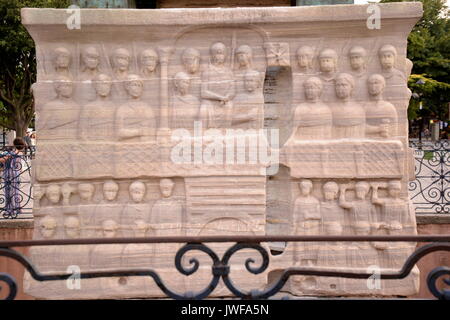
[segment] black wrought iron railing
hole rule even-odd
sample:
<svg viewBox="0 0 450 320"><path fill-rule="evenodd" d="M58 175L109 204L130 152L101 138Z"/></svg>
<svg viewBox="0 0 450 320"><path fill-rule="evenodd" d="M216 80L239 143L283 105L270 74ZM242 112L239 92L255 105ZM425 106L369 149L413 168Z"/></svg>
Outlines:
<svg viewBox="0 0 450 320"><path fill-rule="evenodd" d="M415 165L415 171L416 179L409 183L410 198L415 206L416 214L428 214L432 213L439 214L450 214L450 140L441 140L436 142L428 142L422 143L410 141L410 146L414 149Z"/></svg>
<svg viewBox="0 0 450 320"><path fill-rule="evenodd" d="M263 290L243 290L235 285L231 277L230 268L230 259L239 251L246 249L254 250L262 259L257 264L252 257L245 260L245 269L252 274L261 274L269 268L270 254L263 243L272 242L368 242L425 242L429 243L415 250L406 260L399 270L378 273L379 279L402 279L408 276L416 263L427 254L438 251L450 251L450 235L392 236L213 236L191 237L156 237L134 238L84 239L10 241L0 241L0 255L17 261L22 264L34 279L40 281L68 280L73 273L50 274L42 274L27 257L17 251L16 247L110 244L149 243L180 243L184 244L174 255L174 265L177 271L185 276L193 275L199 269L200 263L197 258L190 258L188 267L183 265L182 260L188 252L199 251L205 253L211 260L211 280L205 288L197 292L178 293L167 286L164 281L150 265L148 269L120 269L108 271L81 272L78 276L82 279L108 277L129 277L134 276L151 277L165 295L174 299L189 299L193 300L204 299L212 294L221 280L231 293L235 296L242 299L269 299L279 292L291 276L300 275L361 279L367 279L374 275L369 272L359 272L343 269L332 269L309 267L291 267L283 269L277 279L273 281L271 285ZM446 266L435 267L427 276L427 285L431 293L438 299L450 300L450 289L439 289L438 280L441 279L445 285L450 286L450 268ZM0 284L5 282L9 290L6 299L15 299L18 289L17 282L11 275L0 272ZM209 243L235 243L220 256L212 249Z"/></svg>
<svg viewBox="0 0 450 320"><path fill-rule="evenodd" d="M32 218L32 187L31 164L31 154L26 155L9 150L5 150L0 153L0 219L27 219Z"/></svg>

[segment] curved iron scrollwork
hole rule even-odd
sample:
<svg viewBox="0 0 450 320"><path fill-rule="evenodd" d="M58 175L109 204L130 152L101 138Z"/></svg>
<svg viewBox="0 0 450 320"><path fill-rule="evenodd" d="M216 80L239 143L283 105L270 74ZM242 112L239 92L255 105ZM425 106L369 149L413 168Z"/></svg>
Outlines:
<svg viewBox="0 0 450 320"><path fill-rule="evenodd" d="M437 267L430 272L427 277L427 284L430 291L434 296L441 300L450 300L450 289L445 289L439 290L437 287L437 282L440 277L444 276L448 276L448 278L446 278L442 279L444 284L445 284L450 287L450 268L446 267Z"/></svg>
<svg viewBox="0 0 450 320"><path fill-rule="evenodd" d="M2 154L1 157L6 160L0 164L0 218L7 219L15 219L23 215L27 210L31 213L32 194L31 173L30 159L26 156L9 151Z"/></svg>
<svg viewBox="0 0 450 320"><path fill-rule="evenodd" d="M442 140L435 143L425 144L411 143L410 146L415 149L415 170L416 180L409 182L410 197L416 208L416 213L437 213L450 214L450 140Z"/></svg>
<svg viewBox="0 0 450 320"><path fill-rule="evenodd" d="M364 279L369 278L373 274L300 267L294 267L285 269L274 283L266 289L245 291L237 287L233 282L230 276L230 267L229 262L233 255L242 250L247 249L255 250L260 256L262 260L260 264L255 265L255 259L249 258L245 261L246 270L253 274L260 274L268 269L270 257L268 251L259 243L239 242L230 247L223 255L222 259L209 247L203 243L187 243L178 250L175 257L175 268L182 274L186 276L192 275L199 270L200 262L195 257L189 260L189 266L183 266L182 260L189 251L201 251L211 258L212 279L204 289L196 292L177 293L166 286L158 274L153 269L121 270L80 273L80 279L107 277L150 276L165 295L171 298L183 300L187 299L194 300L203 299L209 296L219 284L221 278L226 286L235 296L244 299L268 299L280 291L292 275L302 275ZM450 242L432 243L421 247L411 254L399 271L379 274L381 279L402 279L408 276L416 263L427 254L437 251L450 251ZM72 274L58 274L46 275L39 272L28 259L20 253L10 248L0 248L0 256L4 256L15 260L22 264L34 279L40 281L67 280ZM444 289L440 291L437 287L437 280L442 277L449 277L442 279L446 285L450 285L450 267L439 267L430 272L427 281L430 292L438 299L450 299L450 290ZM6 299L15 299L17 292L17 283L12 277L4 273L0 273L0 286L3 281L8 285L9 293Z"/></svg>

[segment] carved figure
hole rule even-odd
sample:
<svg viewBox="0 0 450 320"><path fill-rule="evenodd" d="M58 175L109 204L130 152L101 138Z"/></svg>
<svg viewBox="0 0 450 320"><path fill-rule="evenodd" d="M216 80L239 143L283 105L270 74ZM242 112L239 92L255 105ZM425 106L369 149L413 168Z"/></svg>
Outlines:
<svg viewBox="0 0 450 320"><path fill-rule="evenodd" d="M126 80L128 77L129 73L129 69L131 60L131 56L128 50L124 48L119 48L114 51L112 58L112 61L113 73L117 80Z"/></svg>
<svg viewBox="0 0 450 320"><path fill-rule="evenodd" d="M202 75L201 99L200 118L204 123L204 128L225 128L230 126L231 122L231 114L233 106L233 99L235 95L235 89L234 76L230 69L225 66L226 54L226 48L223 43L217 42L212 45L210 49L210 62L209 67Z"/></svg>
<svg viewBox="0 0 450 320"><path fill-rule="evenodd" d="M65 77L69 79L73 79L70 70L70 66L72 59L72 58L71 54L69 50L63 47L59 47L54 50L53 55L54 53L54 58L53 62L56 75L59 77Z"/></svg>
<svg viewBox="0 0 450 320"><path fill-rule="evenodd" d="M373 74L367 80L370 99L372 99L365 104L366 120L366 134L370 137L381 137L385 138L390 137L395 137L397 132L397 111L393 105L383 99L383 91L385 87L385 81L383 76L379 74Z"/></svg>
<svg viewBox="0 0 450 320"><path fill-rule="evenodd" d="M54 83L54 88L57 95L56 99L43 106L41 114L37 121L37 129L39 132L39 140L74 140L77 138L77 134L79 115L79 107L76 102L72 99L73 89L72 81L66 77L59 77Z"/></svg>
<svg viewBox="0 0 450 320"><path fill-rule="evenodd" d="M365 135L365 114L364 109L357 103L352 100L352 96L355 85L354 79L350 74L342 73L336 77L336 86L335 84L336 95L339 100L333 104L332 110L333 120L333 128L332 135L334 139L349 138L363 138Z"/></svg>
<svg viewBox="0 0 450 320"><path fill-rule="evenodd" d="M190 91L190 79L189 75L184 72L179 72L175 75L174 84L175 94L172 100L172 128L184 128L189 130L194 128L194 123L198 118L199 106L200 102L197 97L189 93Z"/></svg>
<svg viewBox="0 0 450 320"><path fill-rule="evenodd" d="M308 46L302 46L298 48L297 53L297 61L300 73L308 74L312 73L314 53L314 49L312 47Z"/></svg>
<svg viewBox="0 0 450 320"><path fill-rule="evenodd" d="M93 84L96 94L96 100L84 106L80 114L79 131L80 138L85 141L91 141L92 139L106 141L114 140L115 136L114 120L116 109L115 104L110 100L112 82L110 77L104 74L100 74L95 79Z"/></svg>
<svg viewBox="0 0 450 320"><path fill-rule="evenodd" d="M299 104L294 111L293 124L294 130L289 142L292 142L300 140L314 140L329 139L331 138L332 118L332 114L330 108L320 100L323 88L322 81L317 77L311 77L304 82L304 86L306 102Z"/></svg>
<svg viewBox="0 0 450 320"><path fill-rule="evenodd" d="M327 102L334 100L335 94L334 88L335 84L335 79L337 75L338 58L337 54L334 50L330 49L323 49L319 54L318 61L319 59L319 76L322 80L324 89L323 88L322 101Z"/></svg>
<svg viewBox="0 0 450 320"><path fill-rule="evenodd" d="M156 71L156 69L158 62L158 53L153 49L147 49L142 52L140 56L141 70L141 75L145 78L149 78L154 76Z"/></svg>
<svg viewBox="0 0 450 320"><path fill-rule="evenodd" d="M99 69L100 61L100 54L96 47L90 46L84 49L81 54L81 60L82 64L81 71L81 75L80 77L82 81L95 79L100 73Z"/></svg>
<svg viewBox="0 0 450 320"><path fill-rule="evenodd" d="M120 221L123 236L132 236L134 233L134 227L139 220L145 223L148 219L150 212L150 207L148 203L144 202L144 198L146 193L146 187L144 183L140 181L135 181L129 185L129 193L131 200L125 205L121 215L121 223Z"/></svg>
<svg viewBox="0 0 450 320"><path fill-rule="evenodd" d="M141 98L143 91L143 83L140 77L136 75L129 75L125 84L125 88L129 98L128 102L118 107L116 114L116 124L118 139L124 142L149 141L154 141L156 133L156 117L153 111L147 103L142 101Z"/></svg>
<svg viewBox="0 0 450 320"><path fill-rule="evenodd" d="M245 72L244 79L244 91L237 94L234 100L234 105L232 117L232 126L234 127L246 129L256 129L263 128L264 97L262 91L260 88L262 84L261 74L257 71L252 70Z"/></svg>

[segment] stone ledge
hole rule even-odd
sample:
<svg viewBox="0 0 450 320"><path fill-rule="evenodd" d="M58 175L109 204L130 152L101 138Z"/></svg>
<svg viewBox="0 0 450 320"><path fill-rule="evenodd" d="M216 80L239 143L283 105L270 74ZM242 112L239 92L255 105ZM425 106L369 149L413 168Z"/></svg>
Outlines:
<svg viewBox="0 0 450 320"><path fill-rule="evenodd" d="M34 219L0 219L0 229L30 229L34 228Z"/></svg>
<svg viewBox="0 0 450 320"><path fill-rule="evenodd" d="M417 214L416 217L417 224L450 224L450 214Z"/></svg>
<svg viewBox="0 0 450 320"><path fill-rule="evenodd" d="M271 23L276 23L321 21L329 23L331 21L345 21L366 20L371 14L367 12L368 4L363 5L337 5L302 7L265 7L253 8L249 7L229 8L204 8L188 9L184 8L168 9L88 9L81 9L81 24L88 22L91 25L118 25L122 26L141 25L195 25L202 24ZM23 8L22 13L22 24L27 25L65 25L69 16L72 12L65 9L49 9ZM382 20L393 19L417 18L422 16L423 11L421 2L403 2L399 3L390 3L376 4L380 7Z"/></svg>

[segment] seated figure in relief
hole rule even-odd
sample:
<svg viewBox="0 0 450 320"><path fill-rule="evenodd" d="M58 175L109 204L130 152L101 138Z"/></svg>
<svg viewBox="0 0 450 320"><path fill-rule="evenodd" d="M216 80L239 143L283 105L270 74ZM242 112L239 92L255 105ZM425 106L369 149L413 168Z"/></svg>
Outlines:
<svg viewBox="0 0 450 320"><path fill-rule="evenodd" d="M194 128L194 124L198 119L199 107L200 103L199 99L190 93L190 88L191 80L189 75L184 72L179 72L175 75L174 82L174 87L175 93L172 97L172 106L171 110L172 128L181 128L191 130Z"/></svg>
<svg viewBox="0 0 450 320"><path fill-rule="evenodd" d="M332 134L333 139L352 138L365 138L365 115L364 108L358 103L352 100L355 83L353 78L350 74L342 73L336 77L336 83L335 88L338 99L332 106L333 127Z"/></svg>
<svg viewBox="0 0 450 320"><path fill-rule="evenodd" d="M81 140L88 141L97 140L106 141L113 141L114 139L115 132L114 128L115 106L111 99L111 90L112 82L110 77L105 74L100 74L94 80L93 84L96 94L96 100L84 106L80 114L79 129L79 133Z"/></svg>
<svg viewBox="0 0 450 320"><path fill-rule="evenodd" d="M151 107L145 102L141 98L143 91L143 82L139 76L135 75L129 75L125 83L125 87L129 100L117 108L115 122L118 138L121 142L152 142L155 140L156 130L156 119L155 114Z"/></svg>
<svg viewBox="0 0 450 320"><path fill-rule="evenodd" d="M332 116L330 108L320 100L323 88L322 81L317 77L310 77L303 83L306 101L300 104L295 108L293 120L294 131L288 143L301 140L312 140L329 139L331 138Z"/></svg>
<svg viewBox="0 0 450 320"><path fill-rule="evenodd" d="M261 75L258 71L250 70L245 73L244 78L244 90L237 94L234 100L234 105L232 115L232 127L246 129L256 129L263 128L264 114L263 116L264 102L264 97L261 89L262 81Z"/></svg>
<svg viewBox="0 0 450 320"><path fill-rule="evenodd" d="M385 86L385 81L383 76L379 74L373 74L367 80L370 99L364 106L366 114L366 135L369 137L380 137L387 138L396 136L397 122L397 112L394 106L390 102L383 100L383 93Z"/></svg>
<svg viewBox="0 0 450 320"><path fill-rule="evenodd" d="M231 126L231 116L233 105L233 99L235 95L235 85L234 76L232 72L225 64L227 54L225 44L218 42L212 45L210 49L210 63L208 69L202 73L200 120L204 122L203 128L226 128Z"/></svg>
<svg viewBox="0 0 450 320"><path fill-rule="evenodd" d="M100 54L96 47L90 46L84 49L81 54L81 61L82 65L81 70L80 80L84 81L88 80L92 80L96 78L100 73L99 69L100 61Z"/></svg>
<svg viewBox="0 0 450 320"><path fill-rule="evenodd" d="M41 111L36 123L40 141L41 140L77 140L77 135L80 107L72 98L73 92L73 83L68 77L59 77L54 83L54 88L58 97L42 107Z"/></svg>

